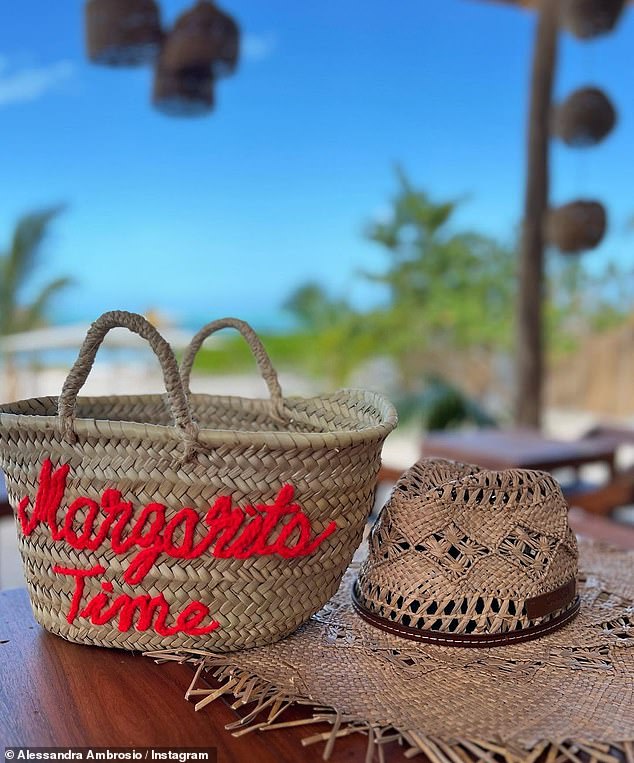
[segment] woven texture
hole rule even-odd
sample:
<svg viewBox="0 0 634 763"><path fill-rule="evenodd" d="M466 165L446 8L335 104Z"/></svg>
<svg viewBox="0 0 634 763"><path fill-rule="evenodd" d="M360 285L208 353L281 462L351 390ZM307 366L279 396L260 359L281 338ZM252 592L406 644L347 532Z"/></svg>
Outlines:
<svg viewBox="0 0 634 763"><path fill-rule="evenodd" d="M211 72L202 70L171 71L165 68L159 60L154 77L152 99L153 104L159 111L171 116L202 116L213 110L215 102L214 80Z"/></svg>
<svg viewBox="0 0 634 763"><path fill-rule="evenodd" d="M282 400L276 375L259 341L244 323L230 318L207 325L195 338L181 370L187 386L194 354L206 336L225 326L242 330L251 345L274 399L260 400L187 394L170 347L143 318L124 312L107 313L93 325L60 397L21 401L0 407L0 460L7 479L7 494L14 508L27 496L32 505L41 482L44 459L69 468L59 519L77 497L104 503L104 491L115 489L133 506L132 522L148 504L164 504L166 522L185 506L199 514L194 541L202 539L204 514L219 496L230 496L234 508L274 503L282 486L290 484L315 536L335 522L334 531L310 554L285 559L277 555L257 555L246 558L218 558L210 552L188 560L161 553L139 586L131 586L121 578L136 552L114 554L108 538L99 550L79 549L54 541L46 524L40 524L29 534L18 532L28 589L36 618L47 630L77 642L130 649L201 647L221 651L269 643L291 632L332 597L362 537L364 525L371 510L382 443L397 421L393 407L380 395L362 391L343 391L317 398ZM115 621L98 625L81 618L67 622L76 586L72 577L52 573L53 566L86 570L100 564L107 569L105 576L85 579L82 603L104 592L111 585L112 594L164 596L172 611L178 611L194 598L207 607L220 626L204 637L182 634L166 636L133 627L122 632ZM168 395L77 398L103 337L113 326L125 326L148 339L162 364Z"/></svg>
<svg viewBox="0 0 634 763"><path fill-rule="evenodd" d="M556 108L554 120L554 131L557 136L568 145L572 147L591 147L601 142L613 129L617 118L615 108L605 93L596 87L585 87L574 91Z"/></svg>
<svg viewBox="0 0 634 763"><path fill-rule="evenodd" d="M572 34L581 40L585 40L609 33L613 30L620 18L625 5L625 0L564 0L562 10L562 24Z"/></svg>
<svg viewBox="0 0 634 763"><path fill-rule="evenodd" d="M85 33L88 58L95 63L110 66L137 66L155 62L158 55L163 37L161 26L159 8L155 0L88 0L85 7Z"/></svg>
<svg viewBox="0 0 634 763"><path fill-rule="evenodd" d="M601 203L588 200L577 200L550 210L546 218L546 237L549 243L555 246L564 254L576 254L583 251L592 249L599 245L605 233L607 225L607 212Z"/></svg>
<svg viewBox="0 0 634 763"><path fill-rule="evenodd" d="M239 49L239 29L235 21L214 4L205 0L200 0L193 7L179 16L165 41L161 58L162 64L168 72L177 73L195 70L207 70L215 77L226 76L234 72L237 65Z"/></svg>
<svg viewBox="0 0 634 763"><path fill-rule="evenodd" d="M508 634L516 639L523 631L555 618L564 607L531 619L526 604L532 598L549 594L575 578L577 571L577 543L568 523L567 505L559 486L549 474L525 470L490 471L439 459L425 459L414 465L399 481L371 533L369 557L360 570L357 591L358 602L389 625L400 625L449 637L453 634Z"/></svg>
<svg viewBox="0 0 634 763"><path fill-rule="evenodd" d="M489 649L463 649L412 642L372 627L354 613L349 600L358 569L352 565L335 597L306 624L278 644L225 656L162 652L151 655L155 659L190 660L199 668L188 693L201 707L224 693L235 696L251 712L231 727L237 734L249 729L285 727L280 711L289 701L315 706L311 721L332 724L331 730L309 736L307 742L326 741L325 758L330 754L337 737L355 731L368 735L368 758L386 742L401 741L414 752L422 751L435 763L477 760L535 761L543 752L549 761L603 761L632 760L634 733L634 554L583 541L580 545L580 614L568 626L534 641ZM207 670L221 682L221 689L213 689L197 680Z"/></svg>

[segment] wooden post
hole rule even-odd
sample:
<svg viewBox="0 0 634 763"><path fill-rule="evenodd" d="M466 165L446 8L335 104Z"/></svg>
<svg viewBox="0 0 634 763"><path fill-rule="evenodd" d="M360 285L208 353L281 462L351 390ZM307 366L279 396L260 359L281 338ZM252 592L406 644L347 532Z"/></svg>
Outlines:
<svg viewBox="0 0 634 763"><path fill-rule="evenodd" d="M515 419L519 426L540 427L541 417L544 365L544 349L542 315L542 304L544 296L544 248L543 225L549 202L549 159L550 117L558 35L560 0L540 0L537 30L533 58L528 133L525 203L519 262L519 283L517 327L516 386Z"/></svg>

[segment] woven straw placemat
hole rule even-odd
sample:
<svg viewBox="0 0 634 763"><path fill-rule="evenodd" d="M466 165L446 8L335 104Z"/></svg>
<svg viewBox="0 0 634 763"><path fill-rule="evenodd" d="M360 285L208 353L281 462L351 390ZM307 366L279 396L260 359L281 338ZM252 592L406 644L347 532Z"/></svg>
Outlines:
<svg viewBox="0 0 634 763"><path fill-rule="evenodd" d="M392 636L367 624L351 610L350 590L356 574L355 564L349 569L336 596L295 633L277 644L224 655L198 651L148 653L157 660L193 661L197 671L187 694L200 709L223 694L235 696L237 706L246 705L249 714L229 727L235 734L307 723L330 723L331 729L307 737L306 743L325 741L324 755L327 759L338 737L356 731L368 735L367 761L377 754L381 760L384 743L397 740L404 745L406 758L423 751L433 763L461 763L474 759L532 763L541 757L547 763L566 762L570 763L634 761L634 554L586 541L580 543L580 614L570 625L534 641L489 649L462 649L427 645ZM314 712L304 721L284 722L283 711L291 702L311 706ZM222 686L217 690L198 683L204 671L212 673Z"/></svg>

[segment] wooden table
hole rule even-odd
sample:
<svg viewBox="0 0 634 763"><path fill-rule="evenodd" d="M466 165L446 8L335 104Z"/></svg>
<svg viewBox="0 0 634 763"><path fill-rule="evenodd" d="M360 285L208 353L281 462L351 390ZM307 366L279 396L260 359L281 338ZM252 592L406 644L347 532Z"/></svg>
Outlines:
<svg viewBox="0 0 634 763"><path fill-rule="evenodd" d="M235 739L223 727L240 717L223 698L198 712L183 697L192 677L191 667L174 663L159 665L140 655L122 651L73 644L43 631L34 621L25 589L0 592L0 746L147 746L217 747L219 763L307 763L322 759L323 743L303 748L301 739L328 729L325 725L308 725L264 733L254 732ZM364 761L367 738L355 734L338 740L331 759L335 763ZM386 763L404 762L401 748L393 744L386 752ZM285 715L286 720L306 718L306 710L290 708Z"/></svg>
<svg viewBox="0 0 634 763"><path fill-rule="evenodd" d="M439 457L476 464L490 469L527 468L548 471L568 467L575 469L591 463L605 463L613 476L615 468L615 456L617 444L614 438L601 436L573 441L562 441L545 437L536 430L520 429L479 429L470 431L432 432L427 434L422 445L422 455Z"/></svg>

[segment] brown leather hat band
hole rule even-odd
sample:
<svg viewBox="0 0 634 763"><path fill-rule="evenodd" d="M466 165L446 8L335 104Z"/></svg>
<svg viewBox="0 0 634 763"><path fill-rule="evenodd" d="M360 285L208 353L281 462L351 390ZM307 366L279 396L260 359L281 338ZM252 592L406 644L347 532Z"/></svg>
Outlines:
<svg viewBox="0 0 634 763"><path fill-rule="evenodd" d="M552 591L525 600L526 616L531 620L536 620L563 609L571 602L573 601L576 595L576 579L571 579L567 583Z"/></svg>
<svg viewBox="0 0 634 763"><path fill-rule="evenodd" d="M489 647L505 645L527 641L549 633L561 627L571 621L579 611L580 601L577 597L571 607L555 617L543 623L519 630L495 634L453 634L427 630L423 630L400 624L376 615L365 608L358 599L355 585L352 590L352 602L355 609L360 616L373 626L397 636L422 642L444 646L471 647Z"/></svg>

